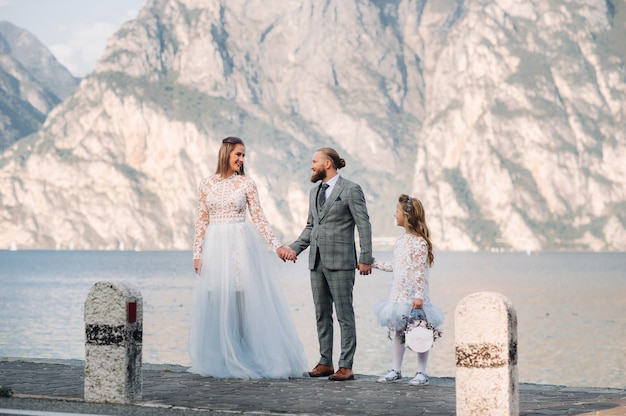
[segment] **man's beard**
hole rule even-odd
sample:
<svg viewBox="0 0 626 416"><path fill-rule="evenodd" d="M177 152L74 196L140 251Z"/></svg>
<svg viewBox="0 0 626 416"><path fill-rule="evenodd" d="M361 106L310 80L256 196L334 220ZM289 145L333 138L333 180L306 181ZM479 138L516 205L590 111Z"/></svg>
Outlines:
<svg viewBox="0 0 626 416"><path fill-rule="evenodd" d="M322 180L322 181L326 178L327 174L326 175L326 170L322 169L323 170L316 171L312 174L311 179L310 179L312 183L314 183L320 180Z"/></svg>

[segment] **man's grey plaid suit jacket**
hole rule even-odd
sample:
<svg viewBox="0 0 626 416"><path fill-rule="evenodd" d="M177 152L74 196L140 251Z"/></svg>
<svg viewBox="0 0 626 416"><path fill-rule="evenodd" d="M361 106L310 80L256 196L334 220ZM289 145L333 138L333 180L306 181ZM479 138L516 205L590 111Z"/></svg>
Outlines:
<svg viewBox="0 0 626 416"><path fill-rule="evenodd" d="M373 260L372 255L371 228L363 191L359 185L340 176L321 210L318 213L317 198L321 185L314 186L310 191L309 210L306 227L298 238L290 246L298 255L310 245L309 264L309 269L314 270L317 253L319 249L320 261L325 267L331 270L354 270L357 266L357 262L365 264L372 264ZM356 226L359 234L360 253L357 261L357 256L354 231Z"/></svg>

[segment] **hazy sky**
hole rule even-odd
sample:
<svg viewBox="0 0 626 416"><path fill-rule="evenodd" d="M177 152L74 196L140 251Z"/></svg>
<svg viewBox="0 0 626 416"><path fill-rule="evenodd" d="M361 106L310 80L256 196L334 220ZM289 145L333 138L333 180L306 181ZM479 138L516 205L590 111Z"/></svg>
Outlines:
<svg viewBox="0 0 626 416"><path fill-rule="evenodd" d="M60 63L67 67L73 75L81 77L89 73L104 50L107 40L124 22L134 18L147 0L0 0L0 21L8 21L19 27L27 30L33 34L50 49Z"/></svg>

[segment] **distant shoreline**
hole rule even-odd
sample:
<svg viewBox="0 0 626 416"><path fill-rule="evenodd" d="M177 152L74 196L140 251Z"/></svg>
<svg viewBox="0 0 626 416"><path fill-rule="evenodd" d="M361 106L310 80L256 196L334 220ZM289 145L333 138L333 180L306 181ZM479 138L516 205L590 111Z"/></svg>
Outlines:
<svg viewBox="0 0 626 416"><path fill-rule="evenodd" d="M141 250L127 249L123 250L115 249L75 249L63 248L59 249L49 248L0 248L0 252L73 252L91 252L114 253L134 253L167 252L187 252L191 253L192 249L186 249L182 250L176 249L149 249ZM490 250L435 250L436 253L470 253L493 254L529 254L529 251L511 250L498 249L494 248ZM530 251L531 255L540 254L570 254L574 253L599 254L622 254L626 255L626 251L595 251L573 250L558 250L554 251L546 250L540 251ZM394 243L380 242L373 242L373 251L392 251Z"/></svg>

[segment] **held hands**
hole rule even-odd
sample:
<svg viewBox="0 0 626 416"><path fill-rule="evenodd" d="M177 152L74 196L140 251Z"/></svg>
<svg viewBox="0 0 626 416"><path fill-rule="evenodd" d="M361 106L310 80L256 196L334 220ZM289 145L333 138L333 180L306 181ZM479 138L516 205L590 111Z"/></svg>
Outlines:
<svg viewBox="0 0 626 416"><path fill-rule="evenodd" d="M201 269L202 265L202 263L201 259L194 259L194 270L196 274L200 274Z"/></svg>
<svg viewBox="0 0 626 416"><path fill-rule="evenodd" d="M361 276L362 275L368 275L372 273L372 266L370 263L369 265L367 264L358 263L358 268Z"/></svg>
<svg viewBox="0 0 626 416"><path fill-rule="evenodd" d="M280 246L276 251L279 258L283 260L284 262L288 260L294 262L295 264L297 257L297 255L293 249L289 247L284 246Z"/></svg>
<svg viewBox="0 0 626 416"><path fill-rule="evenodd" d="M412 304L412 309L422 309L423 307L424 302L423 299L418 298L414 298Z"/></svg>

